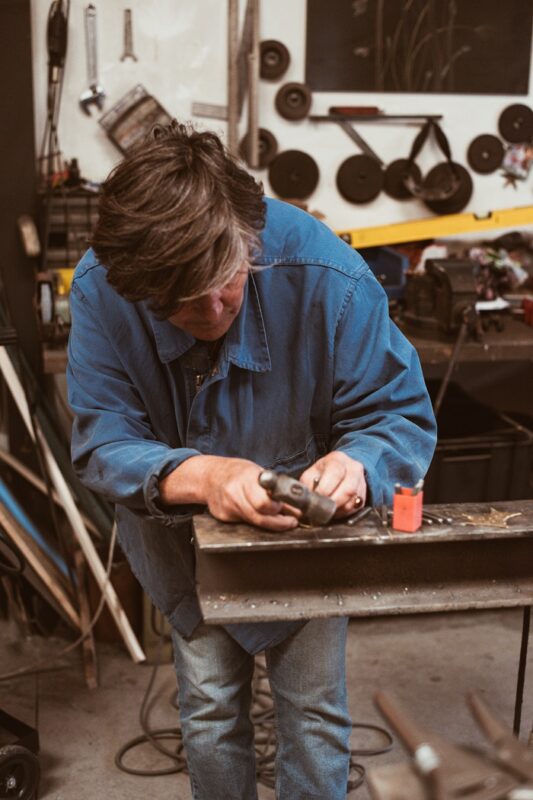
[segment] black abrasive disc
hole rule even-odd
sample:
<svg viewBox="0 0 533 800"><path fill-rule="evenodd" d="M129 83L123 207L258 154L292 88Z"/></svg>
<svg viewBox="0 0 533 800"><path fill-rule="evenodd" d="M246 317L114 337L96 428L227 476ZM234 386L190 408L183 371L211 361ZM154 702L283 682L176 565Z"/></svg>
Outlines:
<svg viewBox="0 0 533 800"><path fill-rule="evenodd" d="M275 80L281 77L286 71L290 62L290 55L288 49L282 42L275 40L265 40L260 43L260 78L268 80Z"/></svg>
<svg viewBox="0 0 533 800"><path fill-rule="evenodd" d="M500 135L507 141L513 143L525 143L530 142L533 138L533 110L528 106L521 104L514 104L504 109L500 116L498 124Z"/></svg>
<svg viewBox="0 0 533 800"><path fill-rule="evenodd" d="M467 153L467 159L470 167L476 172L482 174L487 174L495 171L501 166L504 155L504 146L500 139L494 135L484 134L473 139L469 146Z"/></svg>
<svg viewBox="0 0 533 800"><path fill-rule="evenodd" d="M448 187L458 184L452 194L444 199L425 199L425 203L435 214L451 214L460 212L469 202L473 188L472 180L468 171L459 163L446 161L438 164L429 171L424 180L422 187L430 193L441 188L446 194Z"/></svg>
<svg viewBox="0 0 533 800"><path fill-rule="evenodd" d="M275 100L275 106L279 114L284 118L290 120L299 120L306 117L311 107L312 101L312 94L310 89L306 84L294 82L290 82L281 86L276 95Z"/></svg>
<svg viewBox="0 0 533 800"><path fill-rule="evenodd" d="M384 173L379 163L374 158L361 154L350 157L343 162L339 168L336 179L339 192L347 201L359 204L369 202L376 198L382 189L384 181Z"/></svg>
<svg viewBox="0 0 533 800"><path fill-rule="evenodd" d="M409 176L418 186L421 182L421 173L417 164L406 159L397 159L389 164L386 168L384 178L384 190L386 194L395 199L400 200L408 199L414 196L404 183Z"/></svg>
<svg viewBox="0 0 533 800"><path fill-rule="evenodd" d="M259 132L259 168L264 168L269 165L277 153L278 145L276 138L269 130L260 127ZM249 164L248 149L248 134L246 134L241 141L239 145L239 154L244 161Z"/></svg>
<svg viewBox="0 0 533 800"><path fill-rule="evenodd" d="M319 169L313 158L304 152L297 150L288 150L277 155L269 165L269 181L273 190L279 197L289 199L304 199L310 196L316 187L319 179Z"/></svg>

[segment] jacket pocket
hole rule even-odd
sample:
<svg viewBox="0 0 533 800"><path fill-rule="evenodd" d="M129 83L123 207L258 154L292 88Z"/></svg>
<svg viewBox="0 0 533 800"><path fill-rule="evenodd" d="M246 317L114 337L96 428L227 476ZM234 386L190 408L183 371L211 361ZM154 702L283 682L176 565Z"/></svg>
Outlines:
<svg viewBox="0 0 533 800"><path fill-rule="evenodd" d="M298 477L310 466L321 457L327 453L328 449L328 438L326 434L316 434L310 437L303 447L295 452L288 454L281 455L266 466L269 469L273 469L277 472L282 472L293 477Z"/></svg>

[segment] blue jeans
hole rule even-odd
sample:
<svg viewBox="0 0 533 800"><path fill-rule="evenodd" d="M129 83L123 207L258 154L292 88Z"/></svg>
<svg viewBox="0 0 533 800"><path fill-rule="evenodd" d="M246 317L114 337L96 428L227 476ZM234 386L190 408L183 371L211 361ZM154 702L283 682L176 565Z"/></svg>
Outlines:
<svg viewBox="0 0 533 800"><path fill-rule="evenodd" d="M351 722L347 708L345 669L346 618L312 620L281 643L265 651L267 669L274 703L278 746L276 758L276 796L278 800L342 800L346 797L350 755L349 748ZM174 631L173 639L179 690L180 718L194 800L257 800L252 722L250 721L251 681L254 669L254 657L245 651L222 627L201 625L188 642Z"/></svg>

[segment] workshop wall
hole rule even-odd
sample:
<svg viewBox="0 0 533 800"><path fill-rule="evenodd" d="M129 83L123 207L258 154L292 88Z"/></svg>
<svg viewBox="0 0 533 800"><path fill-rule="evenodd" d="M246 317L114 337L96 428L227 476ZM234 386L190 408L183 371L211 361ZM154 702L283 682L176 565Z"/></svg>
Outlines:
<svg viewBox="0 0 533 800"><path fill-rule="evenodd" d="M93 105L91 116L86 116L79 107L79 96L87 87L84 10L89 0L71 0L66 67L59 125L59 141L65 159L77 158L84 178L100 182L121 156L97 120L139 82L158 99L165 109L180 120L191 120L191 102L226 104L226 23L227 3L223 0L94 0L97 10L99 79L107 95L102 113ZM261 5L260 39L278 39L288 47L292 58L288 70L278 82L259 81L259 122L276 136L280 151L299 148L312 156L319 166L321 180L307 203L310 211L320 211L333 228L353 228L427 217L430 213L420 200L395 201L382 192L375 201L358 206L347 202L339 195L334 178L342 161L360 151L337 125L283 119L274 108L274 98L281 83L305 81L306 0L266 0ZM375 105L388 114L443 114L442 127L449 139L454 160L466 165L466 152L471 139L483 133L498 135L498 116L506 106L516 103L533 104L533 58L528 96L319 92L313 95L312 114L326 114L330 105ZM472 174L475 189L466 209L482 216L492 210L533 204L533 174L509 186L500 171L487 175ZM45 0L32 0L36 129L36 141L38 150L46 118L46 78L47 72L46 27L50 3ZM358 128L385 163L407 156L419 126L366 124ZM139 61L122 61L124 8L132 8L134 50ZM429 142L417 160L424 172L443 158L433 141ZM213 129L225 136L225 122L196 118L199 127ZM267 193L271 194L266 169L255 173L264 182ZM246 108L241 119L240 136L246 132Z"/></svg>

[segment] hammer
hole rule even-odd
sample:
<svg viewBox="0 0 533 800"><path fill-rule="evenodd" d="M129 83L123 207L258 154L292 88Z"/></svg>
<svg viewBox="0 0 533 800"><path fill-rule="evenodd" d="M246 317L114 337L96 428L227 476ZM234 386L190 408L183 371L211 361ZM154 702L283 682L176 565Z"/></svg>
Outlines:
<svg viewBox="0 0 533 800"><path fill-rule="evenodd" d="M284 502L297 508L303 512L306 522L313 526L324 525L330 521L336 511L336 502L330 498L310 490L297 480L283 474L278 474L271 470L263 470L258 477L259 484L265 489L273 500Z"/></svg>

